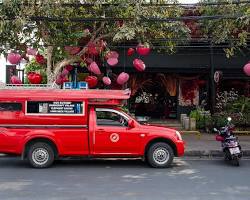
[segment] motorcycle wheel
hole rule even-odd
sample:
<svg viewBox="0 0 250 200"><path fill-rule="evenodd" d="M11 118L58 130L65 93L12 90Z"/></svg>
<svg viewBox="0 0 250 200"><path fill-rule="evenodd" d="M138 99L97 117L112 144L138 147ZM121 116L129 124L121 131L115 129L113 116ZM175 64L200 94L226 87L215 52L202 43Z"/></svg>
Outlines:
<svg viewBox="0 0 250 200"><path fill-rule="evenodd" d="M233 162L231 163L235 166L240 166L240 161L238 157L234 157L231 162Z"/></svg>

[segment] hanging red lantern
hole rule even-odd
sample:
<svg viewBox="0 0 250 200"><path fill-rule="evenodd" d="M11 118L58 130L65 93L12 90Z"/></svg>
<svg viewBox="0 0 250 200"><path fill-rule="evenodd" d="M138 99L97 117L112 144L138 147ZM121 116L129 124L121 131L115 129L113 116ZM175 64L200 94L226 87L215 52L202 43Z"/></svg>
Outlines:
<svg viewBox="0 0 250 200"><path fill-rule="evenodd" d="M88 54L96 56L100 54L99 53L98 50L96 46L93 42L89 42L87 46L88 50L87 48L87 52Z"/></svg>
<svg viewBox="0 0 250 200"><path fill-rule="evenodd" d="M107 61L107 62L110 66L114 66L118 64L118 59L116 58L109 58Z"/></svg>
<svg viewBox="0 0 250 200"><path fill-rule="evenodd" d="M132 56L134 54L135 50L133 48L129 48L127 52L127 56Z"/></svg>
<svg viewBox="0 0 250 200"><path fill-rule="evenodd" d="M42 80L42 76L38 73L34 72L29 72L28 75L28 79L31 84L41 84Z"/></svg>
<svg viewBox="0 0 250 200"><path fill-rule="evenodd" d="M70 73L69 72L66 68L64 69L63 70L61 74L64 78L66 76Z"/></svg>
<svg viewBox="0 0 250 200"><path fill-rule="evenodd" d="M35 56L37 53L37 49L29 48L27 48L26 53L29 55Z"/></svg>
<svg viewBox="0 0 250 200"><path fill-rule="evenodd" d="M97 75L100 75L101 73L101 72L96 62L92 62L88 67L88 70L92 72Z"/></svg>
<svg viewBox="0 0 250 200"><path fill-rule="evenodd" d="M87 82L89 87L89 88L93 88L97 85L98 81L97 77L95 76L88 76L85 78L85 82Z"/></svg>
<svg viewBox="0 0 250 200"><path fill-rule="evenodd" d="M103 79L102 79L104 84L106 85L110 85L111 83L111 81L109 77L103 77Z"/></svg>
<svg viewBox="0 0 250 200"><path fill-rule="evenodd" d="M118 59L119 57L119 56L118 52L114 51L110 51L105 55L105 59L108 60L110 58L114 58Z"/></svg>
<svg viewBox="0 0 250 200"><path fill-rule="evenodd" d="M139 59L135 59L133 62L133 66L139 71L144 71L146 67L143 61Z"/></svg>
<svg viewBox="0 0 250 200"><path fill-rule="evenodd" d="M71 65L66 65L65 68L66 69L70 72L71 71L72 71L74 67Z"/></svg>
<svg viewBox="0 0 250 200"><path fill-rule="evenodd" d="M67 53L71 55L75 55L80 52L81 48L80 47L70 46L65 46L64 48Z"/></svg>
<svg viewBox="0 0 250 200"><path fill-rule="evenodd" d="M243 69L246 75L249 76L250 76L250 60L244 67Z"/></svg>
<svg viewBox="0 0 250 200"><path fill-rule="evenodd" d="M119 85L123 85L125 83L129 80L129 74L128 74L124 72L123 72L119 74L117 78L117 82Z"/></svg>
<svg viewBox="0 0 250 200"><path fill-rule="evenodd" d="M41 64L45 64L46 61L45 60L44 56L39 54L38 53L35 57L37 63Z"/></svg>
<svg viewBox="0 0 250 200"><path fill-rule="evenodd" d="M145 56L149 54L150 52L150 48L142 44L138 44L136 48L137 53L140 55Z"/></svg>
<svg viewBox="0 0 250 200"><path fill-rule="evenodd" d="M7 57L7 59L11 64L16 65L21 61L22 57L20 54L16 53L9 53Z"/></svg>
<svg viewBox="0 0 250 200"><path fill-rule="evenodd" d="M11 84L22 84L22 82L19 77L15 76L11 76L10 80Z"/></svg>
<svg viewBox="0 0 250 200"><path fill-rule="evenodd" d="M62 85L63 83L63 79L64 79L61 74L59 74L56 79L56 81L55 81L57 85Z"/></svg>

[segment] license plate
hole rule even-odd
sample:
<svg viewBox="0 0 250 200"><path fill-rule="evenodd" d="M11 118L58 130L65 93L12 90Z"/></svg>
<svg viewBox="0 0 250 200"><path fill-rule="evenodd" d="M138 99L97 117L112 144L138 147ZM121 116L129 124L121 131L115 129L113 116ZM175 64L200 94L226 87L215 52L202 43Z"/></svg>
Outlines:
<svg viewBox="0 0 250 200"><path fill-rule="evenodd" d="M238 147L234 147L236 148L231 148L229 149L231 154L236 154L240 153L240 151Z"/></svg>

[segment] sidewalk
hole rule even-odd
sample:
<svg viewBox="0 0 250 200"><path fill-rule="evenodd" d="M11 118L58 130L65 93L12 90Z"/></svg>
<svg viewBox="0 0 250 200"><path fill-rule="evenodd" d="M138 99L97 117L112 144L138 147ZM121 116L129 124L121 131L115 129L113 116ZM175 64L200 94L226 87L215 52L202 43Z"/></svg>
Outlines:
<svg viewBox="0 0 250 200"><path fill-rule="evenodd" d="M185 133L185 131L182 135L183 139L186 143L185 156L194 157L219 157L223 156L222 154L221 147L221 143L215 140L215 134L201 133L202 134L192 133ZM250 157L250 135L236 135L238 138L243 151L243 156L248 157Z"/></svg>

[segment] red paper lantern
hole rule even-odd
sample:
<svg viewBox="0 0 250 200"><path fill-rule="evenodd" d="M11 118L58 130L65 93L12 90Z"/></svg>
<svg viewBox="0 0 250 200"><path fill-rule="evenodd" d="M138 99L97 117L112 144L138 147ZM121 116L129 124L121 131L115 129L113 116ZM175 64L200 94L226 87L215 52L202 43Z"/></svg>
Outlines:
<svg viewBox="0 0 250 200"><path fill-rule="evenodd" d="M118 59L116 58L109 58L107 61L107 62L110 66L114 66L118 64Z"/></svg>
<svg viewBox="0 0 250 200"><path fill-rule="evenodd" d="M71 65L66 65L65 67L68 71L72 71L73 70L73 66Z"/></svg>
<svg viewBox="0 0 250 200"><path fill-rule="evenodd" d="M107 61L109 58L114 58L118 59L119 57L119 56L118 52L114 51L109 51L105 56L105 57Z"/></svg>
<svg viewBox="0 0 250 200"><path fill-rule="evenodd" d="M22 84L22 82L19 77L15 76L11 76L10 80L12 84Z"/></svg>
<svg viewBox="0 0 250 200"><path fill-rule="evenodd" d="M98 81L97 77L95 76L88 76L85 78L85 82L87 82L89 87L89 88L93 88L97 85Z"/></svg>
<svg viewBox="0 0 250 200"><path fill-rule="evenodd" d="M69 72L66 68L64 69L63 70L61 74L64 78L66 76L70 73Z"/></svg>
<svg viewBox="0 0 250 200"><path fill-rule="evenodd" d="M133 66L139 71L144 71L146 67L143 61L139 59L135 59L133 62Z"/></svg>
<svg viewBox="0 0 250 200"><path fill-rule="evenodd" d="M119 74L117 78L117 82L119 85L123 85L125 83L129 80L129 74L128 74L124 72L123 72Z"/></svg>
<svg viewBox="0 0 250 200"><path fill-rule="evenodd" d="M79 47L69 46L65 46L64 48L67 53L71 55L74 55L80 52L81 48Z"/></svg>
<svg viewBox="0 0 250 200"><path fill-rule="evenodd" d="M61 74L59 74L56 79L56 81L55 81L57 85L59 85L63 84L63 79L64 79Z"/></svg>
<svg viewBox="0 0 250 200"><path fill-rule="evenodd" d="M29 55L35 56L37 53L37 49L29 48L27 48L26 53Z"/></svg>
<svg viewBox="0 0 250 200"><path fill-rule="evenodd" d="M132 56L134 54L135 50L133 48L129 48L127 52L127 56Z"/></svg>
<svg viewBox="0 0 250 200"><path fill-rule="evenodd" d="M249 76L250 76L250 60L244 67L243 69L246 75Z"/></svg>
<svg viewBox="0 0 250 200"><path fill-rule="evenodd" d="M111 81L109 77L103 77L103 79L102 79L104 84L106 85L110 85L111 83Z"/></svg>
<svg viewBox="0 0 250 200"><path fill-rule="evenodd" d="M19 63L21 61L22 57L20 54L16 53L9 53L7 57L7 59L11 64L15 65Z"/></svg>
<svg viewBox="0 0 250 200"><path fill-rule="evenodd" d="M88 50L87 51L88 54L96 56L99 55L99 52L96 46L93 42L89 42L87 46Z"/></svg>
<svg viewBox="0 0 250 200"><path fill-rule="evenodd" d="M45 62L45 60L44 56L43 56L39 54L38 53L35 57L37 63L42 64L46 63Z"/></svg>
<svg viewBox="0 0 250 200"><path fill-rule="evenodd" d="M97 62L93 62L88 66L88 70L92 72L97 75L100 75L101 73L101 72L97 64L95 63Z"/></svg>
<svg viewBox="0 0 250 200"><path fill-rule="evenodd" d="M140 55L145 56L149 54L150 52L150 48L145 46L146 45L140 44L138 44L136 48L137 53Z"/></svg>
<svg viewBox="0 0 250 200"><path fill-rule="evenodd" d="M28 75L28 79L31 84L41 84L42 80L42 76L38 73L34 72L30 72Z"/></svg>

